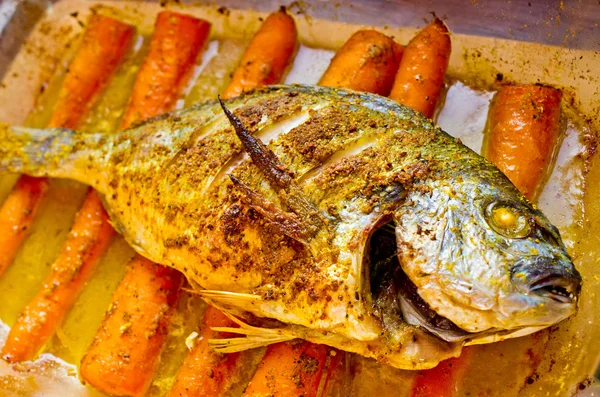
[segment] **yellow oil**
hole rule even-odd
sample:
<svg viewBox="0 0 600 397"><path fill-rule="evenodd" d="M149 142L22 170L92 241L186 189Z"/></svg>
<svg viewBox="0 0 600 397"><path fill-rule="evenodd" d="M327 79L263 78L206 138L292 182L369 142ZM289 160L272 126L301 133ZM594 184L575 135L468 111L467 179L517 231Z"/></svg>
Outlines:
<svg viewBox="0 0 600 397"><path fill-rule="evenodd" d="M584 291L578 315L552 332L548 344L532 344L533 336L477 347L466 377L458 387L457 395L520 396L545 395L551 391L560 392L552 372L544 376L551 365L557 365L565 381L595 358L585 358L585 346L577 344L578 339L589 341L593 331L585 331L585 325L596 317L595 301L600 280L593 270L598 264L594 253L600 245L600 211L596 204L600 197L600 184L585 185L581 137L587 132L574 113L568 115L570 122L554 171L540 197L540 206L560 228L588 284L595 287ZM0 320L9 325L13 324L19 312L40 286L67 233L85 192L84 186L56 179L33 227L31 236L24 245L15 262L0 279ZM61 326L44 350L77 366L94 335L133 251L119 236L113 243ZM466 56L457 49L462 47L483 48L489 44L496 50L498 43L492 40L455 35L452 44L457 43L451 64L444 105L437 113L437 121L443 128L479 152L483 141L483 130L493 89L472 88L467 82L477 73L476 86L498 71L491 67L473 69L457 67L457 59ZM182 10L214 21L211 56L190 86L182 104L186 107L216 97L227 85L248 41L264 15L252 11L234 12L227 19L212 7L195 7ZM297 18L303 44L285 82L316 83L321 72L326 68L333 53L357 27L333 22ZM197 328L205 304L186 293L182 297L170 327L170 333L149 393L153 396L163 395L170 388L177 371L186 354L185 337ZM81 130L111 133L117 130L139 65L145 53L148 40L139 36L137 47L111 81L98 105L87 118ZM390 368L356 356L350 356L347 376L337 388L344 395L408 395L414 373ZM158 3L136 3L134 7L124 2L108 2L96 8L138 25L146 38L151 29L153 16L160 8ZM39 127L46 125L72 52L69 52L48 84L36 108L27 120L28 126ZM244 365L247 370L226 395L240 396L252 375L264 350L257 350ZM543 357L538 372L530 385L532 362L544 353L539 347L552 352L552 359ZM4 199L15 180L14 176L2 176L0 180L0 200ZM60 4L69 11L87 9L89 3L67 0ZM415 31L398 29L385 33L391 34L405 44ZM595 165L586 178L600 180L600 165ZM593 238L581 240L582 226ZM569 364L569 360L580 360L579 367ZM578 181L573 190L573 178ZM0 366L0 383L3 372Z"/></svg>

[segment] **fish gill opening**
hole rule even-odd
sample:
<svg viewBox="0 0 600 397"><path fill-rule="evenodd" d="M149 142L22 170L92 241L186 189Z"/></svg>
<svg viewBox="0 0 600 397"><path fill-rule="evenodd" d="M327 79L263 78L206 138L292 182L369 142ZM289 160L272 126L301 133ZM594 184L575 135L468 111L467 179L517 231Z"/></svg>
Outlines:
<svg viewBox="0 0 600 397"><path fill-rule="evenodd" d="M474 335L463 330L448 319L438 314L419 296L416 286L403 271L398 258L398 249L395 232L395 226L393 222L388 222L374 231L371 236L368 246L368 261L370 276L370 287L373 299L374 310L385 326L391 326L399 320L417 326L421 326L429 332L440 338L450 342L464 340Z"/></svg>

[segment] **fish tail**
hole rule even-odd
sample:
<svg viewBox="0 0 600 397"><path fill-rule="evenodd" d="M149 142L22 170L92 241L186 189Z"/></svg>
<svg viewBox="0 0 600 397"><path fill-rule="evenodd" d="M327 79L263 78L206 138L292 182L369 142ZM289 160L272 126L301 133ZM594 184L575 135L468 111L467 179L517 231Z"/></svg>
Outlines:
<svg viewBox="0 0 600 397"><path fill-rule="evenodd" d="M59 128L45 129L38 129L14 126L0 123L0 173L20 173L38 177L53 177L74 179L82 181L83 172L77 160L91 159L94 148L100 144L99 134L92 134L78 133L72 130Z"/></svg>

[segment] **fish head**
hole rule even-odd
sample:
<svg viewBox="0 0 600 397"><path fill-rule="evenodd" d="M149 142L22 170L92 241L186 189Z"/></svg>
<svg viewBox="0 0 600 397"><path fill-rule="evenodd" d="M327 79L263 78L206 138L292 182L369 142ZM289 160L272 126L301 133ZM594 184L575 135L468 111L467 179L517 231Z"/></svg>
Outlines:
<svg viewBox="0 0 600 397"><path fill-rule="evenodd" d="M538 209L526 200L504 176L489 178L483 175L429 183L428 189L417 189L408 195L406 201L394 213L396 239L401 270L397 283L403 316L410 323L422 326L446 341L464 341L470 344L486 343L528 334L561 321L575 312L581 283L581 277L568 254L558 231Z"/></svg>

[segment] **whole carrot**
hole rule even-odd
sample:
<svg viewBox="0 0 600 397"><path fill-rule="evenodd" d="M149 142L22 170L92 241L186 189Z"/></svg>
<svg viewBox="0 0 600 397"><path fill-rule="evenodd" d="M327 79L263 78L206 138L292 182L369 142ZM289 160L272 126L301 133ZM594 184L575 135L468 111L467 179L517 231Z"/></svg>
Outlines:
<svg viewBox="0 0 600 397"><path fill-rule="evenodd" d="M206 310L202 320L200 332L192 349L187 356L178 373L174 384L169 394L170 397L189 396L218 396L232 379L235 372L239 369L237 365L239 353L225 354L216 353L211 350L208 341L217 337L227 337L211 330L212 327L231 327L233 322L219 310L210 305Z"/></svg>
<svg viewBox="0 0 600 397"><path fill-rule="evenodd" d="M4 241L0 245L0 277L13 261L22 243L27 236L32 223L46 193L49 187L47 178L36 178L24 175L19 178L14 188L9 194L0 208L0 235Z"/></svg>
<svg viewBox="0 0 600 397"><path fill-rule="evenodd" d="M130 47L134 32L134 27L111 18L96 14L92 14L83 38L81 47L70 65L69 70L61 87L58 99L47 127L77 128L84 116L95 104L98 96L103 90L117 68Z"/></svg>
<svg viewBox="0 0 600 397"><path fill-rule="evenodd" d="M31 359L47 341L61 322L96 266L115 233L113 229L108 222L108 217L97 194L90 189L82 207L76 217L72 228L62 249L42 287L20 314L16 322L11 329L2 350L2 358L10 362L16 362Z"/></svg>
<svg viewBox="0 0 600 397"><path fill-rule="evenodd" d="M451 43L448 30L442 21L436 18L433 22L412 39L406 47L389 97L422 113L429 118L433 116L435 108L443 87L443 79L448 66L451 49Z"/></svg>
<svg viewBox="0 0 600 397"><path fill-rule="evenodd" d="M299 396L312 397L316 396L327 358L329 347L324 345L319 345L308 342L298 343L280 343L270 346L262 360L252 380L244 393L244 397L260 397L264 396L293 397Z"/></svg>
<svg viewBox="0 0 600 397"><path fill-rule="evenodd" d="M130 46L134 31L133 27L108 17L97 14L93 14L84 33L81 46L70 65L60 90L58 99L47 127L78 128L86 113L96 102L98 97L121 62ZM22 176L0 208L0 233L5 241L0 246L0 276L11 263L28 233L49 185L47 178L34 178L27 176Z"/></svg>
<svg viewBox="0 0 600 397"><path fill-rule="evenodd" d="M143 395L150 385L166 336L170 316L180 295L180 288L183 278L181 274L173 269L152 263L138 255L132 260L126 273L113 295L110 308L81 363L81 377L95 387L107 393L122 395ZM192 69L208 38L210 23L181 14L165 11L158 15L148 54L145 59L134 84L131 100L122 122L122 128L126 128L133 123L154 116L171 109L190 77Z"/></svg>
<svg viewBox="0 0 600 397"><path fill-rule="evenodd" d="M486 148L486 157L502 170L522 193L532 201L535 197L536 193L552 161L552 156L556 152L560 129L560 108L561 92L553 88L531 85L503 86L496 95L491 106L488 121L488 132ZM482 358L477 356L480 349L476 346L465 349L460 357L444 361L431 370L419 372L413 387L411 397L456 397L462 379L474 361ZM548 338L522 338L523 343L541 343ZM527 348L528 355L534 350Z"/></svg>
<svg viewBox="0 0 600 397"><path fill-rule="evenodd" d="M180 273L175 272L171 269L154 263L140 256L136 256L129 264L129 268L113 295L110 307L90 347L83 358L80 371L83 379L107 393L118 395L143 395L150 385L159 354L167 334L170 314L178 298L178 292L183 279Z"/></svg>
<svg viewBox="0 0 600 397"><path fill-rule="evenodd" d="M468 364L468 348L463 351L460 357L446 360L442 362L432 369L424 371L419 371L412 386L410 397L451 397L455 395L456 389L465 371Z"/></svg>
<svg viewBox="0 0 600 397"><path fill-rule="evenodd" d="M258 88L268 84L279 83L292 60L297 43L297 35L294 20L282 9L269 15L258 32L254 36L246 50L240 64L234 73L232 80L223 93L224 98L233 97L253 88ZM186 358L178 373L173 387L169 396L218 396L227 388L228 383L239 369L239 354L231 354L224 356L213 351L208 344L208 340L220 336L210 329L215 326L224 327L235 327L234 323L216 308L209 307L204 315L200 328L200 337Z"/></svg>
<svg viewBox="0 0 600 397"><path fill-rule="evenodd" d="M555 88L535 85L508 85L501 88L494 97L489 111L486 141L484 152L487 158L502 170L529 200L535 201L545 177L550 171L553 158L559 147L561 123L560 114L561 91ZM510 346L512 356L516 358L513 363L515 379L522 380L516 383L510 378L506 378L507 371L501 371L504 375L502 379L490 379L491 384L507 383L505 393L516 393L530 376L534 374L539 363L539 355L548 339L548 329L535 334L505 342L505 346ZM492 346L475 346L465 349L471 358L467 361L460 358L462 366L467 368L462 374L470 370L481 370L482 362L498 358ZM458 385L461 378L460 373L455 381ZM488 368L484 363L483 368Z"/></svg>
<svg viewBox="0 0 600 397"><path fill-rule="evenodd" d="M249 90L271 84L275 84L281 81L294 56L297 45L297 34L295 22L292 17L287 14L283 7L280 11L270 14L264 22L259 30L253 37L246 50L238 67L234 72L231 82L222 94L223 99L237 96Z"/></svg>
<svg viewBox="0 0 600 397"><path fill-rule="evenodd" d="M547 173L556 153L560 129L560 104L562 92L554 88L535 85L509 85L502 87L494 97L489 114L489 129L485 156L503 171L528 199L532 200L536 198L537 190Z"/></svg>
<svg viewBox="0 0 600 397"><path fill-rule="evenodd" d="M395 42L392 38L373 30L362 30L353 34L347 42L337 51L328 68L319 81L319 85L344 88L373 93L386 96L389 94L402 58L403 47Z"/></svg>
<svg viewBox="0 0 600 397"><path fill-rule="evenodd" d="M187 84L197 58L204 48L208 40L211 25L207 21L171 11L164 11L158 14L155 24L155 28L148 53L136 77L135 87L132 92L128 106L122 121L122 128L126 128L136 121L140 121L172 110L180 94Z"/></svg>
<svg viewBox="0 0 600 397"><path fill-rule="evenodd" d="M303 342L299 344L289 343L280 343L269 346L259 367L244 395L248 397L272 395L283 396L316 396L328 357L334 350L327 346ZM337 87L389 92L398 63L402 48L389 37L373 31L364 31L353 35L337 53L321 81L337 81ZM325 376L332 378L335 374L342 359L342 354L337 354ZM375 73L376 64L387 65L388 71L381 73ZM379 51L383 45L386 51ZM378 46L378 50L373 50L373 46Z"/></svg>
<svg viewBox="0 0 600 397"><path fill-rule="evenodd" d="M401 103L421 112L428 117L432 117L444 83L443 79L448 65L451 48L449 33L446 26L437 18L410 41L405 50L389 97ZM467 365L467 355L463 352L462 357L446 360L439 364L435 368L417 373L410 393L410 397L450 397L454 395L454 389L456 380Z"/></svg>

